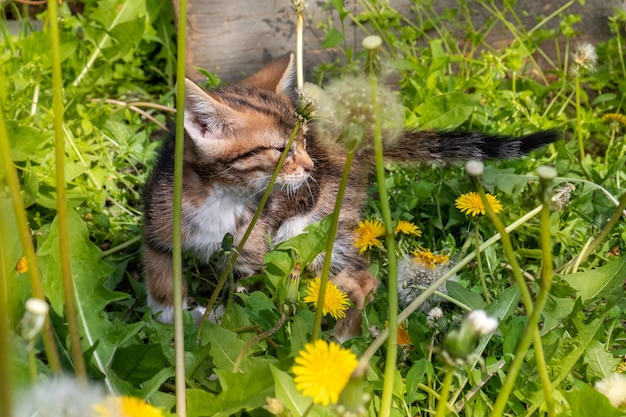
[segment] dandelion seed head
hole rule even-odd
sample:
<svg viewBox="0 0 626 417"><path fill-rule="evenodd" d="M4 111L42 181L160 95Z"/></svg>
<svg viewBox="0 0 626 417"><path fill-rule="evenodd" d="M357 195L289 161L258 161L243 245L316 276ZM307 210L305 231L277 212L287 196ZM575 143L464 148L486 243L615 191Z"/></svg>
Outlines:
<svg viewBox="0 0 626 417"><path fill-rule="evenodd" d="M585 70L591 73L595 71L598 57L596 51L595 46L590 43L580 43L572 53L572 58L573 64L572 70L577 74L578 74Z"/></svg>
<svg viewBox="0 0 626 417"><path fill-rule="evenodd" d="M399 302L403 305L408 305L420 295L425 289L429 287L443 275L448 270L447 258L443 255L432 255L442 257L441 260L445 257L445 261L437 263L433 262L433 268L421 262L416 262L415 256L408 256L402 259L398 264L398 292ZM427 301L420 306L420 310L425 313L435 304L442 302L439 296L431 296ZM445 294L447 293L445 285L441 285L437 290Z"/></svg>
<svg viewBox="0 0 626 417"><path fill-rule="evenodd" d="M484 173L484 169L485 167L483 161L471 160L466 163L466 167L465 168L468 175L475 177L482 175Z"/></svg>
<svg viewBox="0 0 626 417"><path fill-rule="evenodd" d="M349 145L354 139L360 143L358 149L362 150L369 147L376 118L375 110L372 103L369 80L364 76L346 77L335 80L329 84L317 102L315 127L320 138ZM379 85L377 95L383 134L383 139L387 142L395 140L403 130L404 116L398 95L383 85Z"/></svg>
<svg viewBox="0 0 626 417"><path fill-rule="evenodd" d="M430 328L435 327L438 321L442 318L443 318L443 311L440 307L436 306L438 307L434 307L428 312L427 317L427 323Z"/></svg>

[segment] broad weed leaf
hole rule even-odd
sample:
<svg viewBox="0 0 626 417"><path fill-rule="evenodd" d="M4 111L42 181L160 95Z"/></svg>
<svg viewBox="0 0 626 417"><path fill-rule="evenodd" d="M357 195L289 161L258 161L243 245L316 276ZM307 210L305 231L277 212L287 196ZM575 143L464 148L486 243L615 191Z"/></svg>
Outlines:
<svg viewBox="0 0 626 417"><path fill-rule="evenodd" d="M452 129L456 128L466 121L471 116L478 101L474 96L459 92L451 92L438 95L426 101L414 110L421 116L418 119L420 129Z"/></svg>
<svg viewBox="0 0 626 417"><path fill-rule="evenodd" d="M99 343L93 355L95 365L102 373L106 375L116 347L114 341L108 340L107 334L114 327L105 314L105 308L110 303L128 298L128 294L109 290L103 284L109 274L113 271L112 267L101 259L102 253L98 247L90 241L86 225L74 210L68 209L68 219L70 255L72 276L74 284L76 307L83 344L83 350ZM55 312L62 316L64 311L64 301L59 250L58 219L54 219L49 234L37 252L40 264L46 294Z"/></svg>
<svg viewBox="0 0 626 417"><path fill-rule="evenodd" d="M620 287L623 283L626 272L626 255L619 258L599 268L591 270L562 276L562 279L567 282L570 286L576 290L583 303L601 297L606 297L612 289Z"/></svg>

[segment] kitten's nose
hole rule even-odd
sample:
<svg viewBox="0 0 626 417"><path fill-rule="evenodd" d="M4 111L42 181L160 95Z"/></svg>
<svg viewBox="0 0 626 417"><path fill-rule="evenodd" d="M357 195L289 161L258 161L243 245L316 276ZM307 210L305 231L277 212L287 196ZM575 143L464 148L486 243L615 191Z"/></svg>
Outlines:
<svg viewBox="0 0 626 417"><path fill-rule="evenodd" d="M302 159L302 166L304 170L308 173L311 173L314 169L314 164L310 157L308 155Z"/></svg>

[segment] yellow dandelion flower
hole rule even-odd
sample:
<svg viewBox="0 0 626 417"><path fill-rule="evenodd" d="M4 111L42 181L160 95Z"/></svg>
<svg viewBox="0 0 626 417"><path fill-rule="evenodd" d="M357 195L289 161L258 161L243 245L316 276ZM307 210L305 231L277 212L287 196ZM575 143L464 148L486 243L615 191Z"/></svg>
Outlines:
<svg viewBox="0 0 626 417"><path fill-rule="evenodd" d="M162 410L147 403L142 399L130 396L123 396L119 397L109 397L102 403L98 404L93 407L97 416L102 417L164 417Z"/></svg>
<svg viewBox="0 0 626 417"><path fill-rule="evenodd" d="M626 115L625 115L618 113L609 113L602 116L601 120L606 123L616 122L620 124L622 126L626 126Z"/></svg>
<svg viewBox="0 0 626 417"><path fill-rule="evenodd" d="M433 254L430 250L419 246L419 248L410 253L414 256L413 261L418 264L424 265L432 269L434 269L437 265L445 263L450 259L447 255Z"/></svg>
<svg viewBox="0 0 626 417"><path fill-rule="evenodd" d="M25 256L22 256L18 261L15 269L18 274L22 274L28 271L28 264Z"/></svg>
<svg viewBox="0 0 626 417"><path fill-rule="evenodd" d="M385 229L384 225L380 220L374 219L369 219L359 223L358 227L356 229L356 233L354 245L359 249L359 253L363 254L367 249L375 247L382 248L382 242L379 238L385 235Z"/></svg>
<svg viewBox="0 0 626 417"><path fill-rule="evenodd" d="M484 215L485 213L485 207L478 193L474 192L469 192L458 197L455 201L455 206L462 212L471 216ZM493 210L496 214L502 211L502 205L496 197L490 194L486 194L486 199Z"/></svg>
<svg viewBox="0 0 626 417"><path fill-rule="evenodd" d="M337 403L341 392L345 387L351 375L356 368L358 361L355 354L349 350L342 348L338 343L330 343L320 340L308 343L295 359L295 364L292 369L295 379L296 388L307 396L312 397L314 404L321 404L325 406L331 403Z"/></svg>
<svg viewBox="0 0 626 417"><path fill-rule="evenodd" d="M399 233L407 235L412 236L418 237L422 235L422 233L418 226L408 221L400 220L396 226L395 233Z"/></svg>
<svg viewBox="0 0 626 417"><path fill-rule="evenodd" d="M336 285L329 281L327 284L324 298L323 315L330 314L333 318L337 319L345 317L345 311L350 307L350 302L345 292L339 289ZM314 280L309 280L306 291L306 295L303 300L306 302L311 303L317 308L320 289L321 287L321 279L317 276Z"/></svg>

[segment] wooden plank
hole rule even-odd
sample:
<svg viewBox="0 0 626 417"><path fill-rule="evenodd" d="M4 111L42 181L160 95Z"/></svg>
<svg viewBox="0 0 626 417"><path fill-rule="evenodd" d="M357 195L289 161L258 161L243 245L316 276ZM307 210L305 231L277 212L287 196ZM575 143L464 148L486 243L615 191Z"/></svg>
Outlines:
<svg viewBox="0 0 626 417"><path fill-rule="evenodd" d="M199 67L215 73L224 80L234 80L254 71L273 58L295 50L295 17L291 0L189 0L187 21L188 27L187 72L190 77L197 79L203 78L194 68ZM339 23L334 9L325 7L326 2L310 0L307 7L307 19L304 32L305 72L310 73L310 69L325 62L332 62L338 55L338 50L325 50L321 46L324 35L317 27L318 23L333 20L338 28ZM577 39L595 43L610 38L607 21L614 7L624 7L622 0L587 0L584 6L576 4L567 9L566 13L580 13L582 20L574 26L582 33ZM515 9L525 27L532 28L537 22L536 16L547 16L566 4L567 0L519 0ZM413 2L409 0L389 0L390 5L401 12L410 20L416 21ZM490 15L478 0L469 0L475 25L481 25ZM359 47L364 33L354 25L348 25L345 42L351 47ZM509 31L496 27L487 39L494 45L513 40ZM445 9L458 7L456 0L439 0L434 2L435 12L442 13ZM346 7L354 13L359 13L359 0L344 0ZM559 19L553 19L547 27L556 27ZM496 1L496 6L503 10L501 1Z"/></svg>

